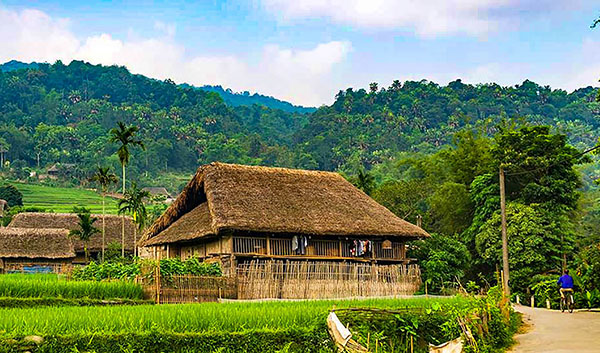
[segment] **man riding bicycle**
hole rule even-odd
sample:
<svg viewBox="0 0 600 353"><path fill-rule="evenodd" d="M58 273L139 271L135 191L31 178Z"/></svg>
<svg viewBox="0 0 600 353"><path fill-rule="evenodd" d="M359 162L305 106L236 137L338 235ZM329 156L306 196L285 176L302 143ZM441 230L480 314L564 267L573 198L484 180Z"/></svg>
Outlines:
<svg viewBox="0 0 600 353"><path fill-rule="evenodd" d="M566 268L563 275L558 279L558 280L557 284L561 286L560 291L561 298L564 300L565 298L565 293L567 293L571 294L573 291L574 284L573 279L569 274L568 270Z"/></svg>

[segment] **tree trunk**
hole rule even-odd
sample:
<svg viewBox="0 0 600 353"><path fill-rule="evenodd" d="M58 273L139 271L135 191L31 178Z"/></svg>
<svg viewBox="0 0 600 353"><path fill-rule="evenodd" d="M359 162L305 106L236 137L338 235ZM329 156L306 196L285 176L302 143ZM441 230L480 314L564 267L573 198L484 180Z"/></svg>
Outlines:
<svg viewBox="0 0 600 353"><path fill-rule="evenodd" d="M137 228L134 224L134 257L137 257Z"/></svg>
<svg viewBox="0 0 600 353"><path fill-rule="evenodd" d="M102 205L102 262L106 261L105 260L105 192L103 192Z"/></svg>
<svg viewBox="0 0 600 353"><path fill-rule="evenodd" d="M122 256L124 259L125 255L125 219L123 214L122 216ZM122 173L123 177L122 184L122 197L124 197L125 191L125 164L122 164Z"/></svg>

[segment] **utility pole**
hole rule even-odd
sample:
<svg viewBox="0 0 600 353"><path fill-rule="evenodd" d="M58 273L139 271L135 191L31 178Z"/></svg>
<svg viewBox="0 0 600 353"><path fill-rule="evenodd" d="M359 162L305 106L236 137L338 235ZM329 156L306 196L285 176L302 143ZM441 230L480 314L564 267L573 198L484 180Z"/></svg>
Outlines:
<svg viewBox="0 0 600 353"><path fill-rule="evenodd" d="M505 178L504 171L500 165L499 172L500 195L501 211L501 220L502 242L503 275L502 278L503 282L504 294L508 297L510 296L509 279L508 245L507 232L506 209L505 184Z"/></svg>

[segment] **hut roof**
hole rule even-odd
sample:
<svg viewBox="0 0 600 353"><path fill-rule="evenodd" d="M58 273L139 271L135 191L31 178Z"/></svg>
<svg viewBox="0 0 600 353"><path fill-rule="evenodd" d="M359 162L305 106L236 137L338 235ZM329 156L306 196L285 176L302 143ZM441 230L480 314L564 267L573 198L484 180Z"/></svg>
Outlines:
<svg viewBox="0 0 600 353"><path fill-rule="evenodd" d="M210 234L218 234L223 230L324 235L411 237L417 238L430 236L423 229L403 220L359 190L337 173L216 163L201 166L179 196L165 212L148 230L143 237L144 245L160 244L188 240Z"/></svg>
<svg viewBox="0 0 600 353"><path fill-rule="evenodd" d="M71 230L79 228L79 220L76 213L49 213L25 212L15 215L8 227L23 228L38 228L55 229L59 228ZM121 243L121 216L115 215L106 215L105 222L106 231L105 240L107 245L113 242ZM130 217L125 217L125 249L131 251L135 248L133 239L134 225ZM88 242L88 251L100 251L102 248L102 236L100 232L93 235ZM73 239L75 251L80 252L84 250L84 242L78 239ZM102 214L91 214L98 219L93 225L100 230L102 229Z"/></svg>
<svg viewBox="0 0 600 353"><path fill-rule="evenodd" d="M147 191L152 195L161 195L165 196L170 197L170 195L166 188L162 187L144 187L143 190Z"/></svg>
<svg viewBox="0 0 600 353"><path fill-rule="evenodd" d="M15 228L7 228L0 228L0 258L43 258L50 259L73 258L75 255L73 244L68 236L68 230L64 229Z"/></svg>

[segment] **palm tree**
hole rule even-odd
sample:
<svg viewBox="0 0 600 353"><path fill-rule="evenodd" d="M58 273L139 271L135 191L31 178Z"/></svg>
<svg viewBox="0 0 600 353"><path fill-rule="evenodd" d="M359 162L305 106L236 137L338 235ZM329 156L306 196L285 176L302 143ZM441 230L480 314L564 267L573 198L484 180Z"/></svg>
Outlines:
<svg viewBox="0 0 600 353"><path fill-rule="evenodd" d="M104 263L105 255L105 196L108 189L110 185L118 183L118 179L116 175L110 171L109 167L102 167L98 166L96 171L91 178L92 182L96 182L100 185L102 192L102 255L101 259Z"/></svg>
<svg viewBox="0 0 600 353"><path fill-rule="evenodd" d="M375 181L374 177L369 172L365 171L362 169L360 169L356 177L355 185L360 189L366 193L368 195L370 195L374 187Z"/></svg>
<svg viewBox="0 0 600 353"><path fill-rule="evenodd" d="M126 190L126 166L129 162L131 155L129 148L131 146L138 146L144 150L145 150L145 146L143 142L135 138L135 134L140 130L137 126L128 126L122 122L118 122L118 126L110 130L110 141L114 143L120 143L120 146L117 152L122 168L122 191L124 197ZM124 258L125 252L125 222L123 217L122 219L122 255Z"/></svg>
<svg viewBox="0 0 600 353"><path fill-rule="evenodd" d="M91 216L90 211L84 208L75 208L74 211L76 212L79 219L78 225L80 229L74 229L69 232L69 235L72 236L77 237L85 243L84 247L85 257L86 263L89 258L88 247L88 243L90 238L96 233L101 232L93 225L97 220L97 218Z"/></svg>
<svg viewBox="0 0 600 353"><path fill-rule="evenodd" d="M119 200L118 206L119 208L119 214L123 214L127 213L131 215L136 226L134 229L134 256L137 256L137 230L142 231L144 228L148 219L148 214L144 203L144 199L150 198L150 192L138 188L136 183L133 182L130 189L125 192L123 199Z"/></svg>

